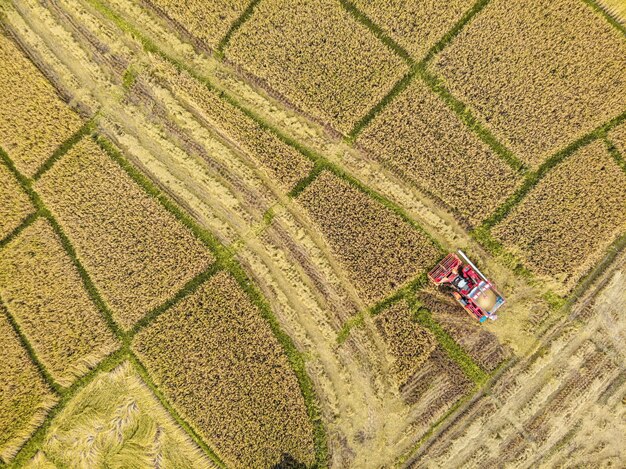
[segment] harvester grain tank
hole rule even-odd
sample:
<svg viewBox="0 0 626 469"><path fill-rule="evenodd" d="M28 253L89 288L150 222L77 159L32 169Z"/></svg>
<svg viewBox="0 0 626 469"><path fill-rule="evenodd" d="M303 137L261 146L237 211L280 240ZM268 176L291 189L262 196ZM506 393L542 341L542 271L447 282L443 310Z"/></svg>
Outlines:
<svg viewBox="0 0 626 469"><path fill-rule="evenodd" d="M457 301L471 316L477 318L482 324L486 319L497 320L496 311L504 304L505 300L495 287L469 259L462 251L458 249L458 254L450 253L434 268L428 274L430 280L436 285L450 292Z"/></svg>

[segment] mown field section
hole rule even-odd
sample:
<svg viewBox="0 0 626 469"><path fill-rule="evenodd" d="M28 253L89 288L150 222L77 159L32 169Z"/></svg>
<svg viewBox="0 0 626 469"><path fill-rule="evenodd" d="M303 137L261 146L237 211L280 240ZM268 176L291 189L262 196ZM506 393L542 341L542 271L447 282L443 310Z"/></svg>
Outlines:
<svg viewBox="0 0 626 469"><path fill-rule="evenodd" d="M35 184L37 190L72 242L83 265L93 279L104 299L111 308L114 318L123 328L128 329L149 311L159 306L181 289L185 283L204 270L213 262L213 256L198 239L155 200L141 190L129 176L90 138L85 138L77 144Z"/></svg>
<svg viewBox="0 0 626 469"><path fill-rule="evenodd" d="M396 81L408 71L408 66L364 26L356 21L336 0L271 0L260 2L255 8L251 18L234 33L225 51L227 59L283 97L299 109L344 133L348 133L357 121L392 88Z"/></svg>
<svg viewBox="0 0 626 469"><path fill-rule="evenodd" d="M58 95L56 91L36 67L32 64L15 43L0 31L0 97L0 145L11 157L19 171L29 176L33 175L45 160L49 158L57 147L81 127L82 123L80 118Z"/></svg>
<svg viewBox="0 0 626 469"><path fill-rule="evenodd" d="M509 148L526 164L536 168L549 156L573 141L620 114L626 109L626 38L585 2L574 0L540 0L536 2L521 0L496 0L489 3L478 15L431 64L431 70L442 75L452 94L469 105L478 118Z"/></svg>

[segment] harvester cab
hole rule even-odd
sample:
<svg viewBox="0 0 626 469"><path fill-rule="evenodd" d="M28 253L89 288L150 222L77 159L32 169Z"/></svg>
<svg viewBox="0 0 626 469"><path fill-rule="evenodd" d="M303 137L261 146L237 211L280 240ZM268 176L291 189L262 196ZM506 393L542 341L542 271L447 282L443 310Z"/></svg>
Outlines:
<svg viewBox="0 0 626 469"><path fill-rule="evenodd" d="M433 269L428 274L430 280L436 285L449 291L457 301L471 316L477 318L482 324L486 319L497 320L496 311L504 304L505 300L495 287L469 259L462 251L458 249L458 254L450 253Z"/></svg>

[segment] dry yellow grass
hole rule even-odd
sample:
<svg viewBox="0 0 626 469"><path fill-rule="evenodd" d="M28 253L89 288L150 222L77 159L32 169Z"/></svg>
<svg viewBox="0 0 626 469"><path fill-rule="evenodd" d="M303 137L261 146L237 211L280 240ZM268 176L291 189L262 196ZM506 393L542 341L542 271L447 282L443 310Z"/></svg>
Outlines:
<svg viewBox="0 0 626 469"><path fill-rule="evenodd" d="M62 101L52 86L14 43L0 31L0 97L0 146L7 152L21 172L29 176L33 175L45 160L49 158L57 147L79 129L82 124L80 117Z"/></svg>
<svg viewBox="0 0 626 469"><path fill-rule="evenodd" d="M36 188L72 242L79 258L113 312L115 319L125 328L129 328L149 311L173 296L183 285L209 266L215 260L202 243L170 213L146 193L90 138L85 138L77 144L36 183Z"/></svg>
<svg viewBox="0 0 626 469"><path fill-rule="evenodd" d="M359 23L334 0L270 0L259 3L250 19L235 32L226 50L226 57L247 72L255 76L304 112L322 120L342 132L347 133L360 118L391 89L397 80L407 72L408 66L369 31L366 27Z"/></svg>
<svg viewBox="0 0 626 469"><path fill-rule="evenodd" d="M506 246L521 257L527 267L539 274L553 276L569 287L602 256L603 252L614 239L626 230L626 175L607 151L603 141L595 141L579 150L547 174L519 205L515 207L505 219L492 230L492 234Z"/></svg>
<svg viewBox="0 0 626 469"><path fill-rule="evenodd" d="M393 367L400 383L405 383L431 354L437 346L437 341L432 333L415 322L412 318L412 312L407 302L402 300L385 309L374 318L377 327L395 360Z"/></svg>
<svg viewBox="0 0 626 469"><path fill-rule="evenodd" d="M220 41L229 29L231 24L240 16L251 0L213 0L209 1L199 0L189 0L182 2L175 0L148 0L148 3L166 17L178 23L188 33L199 40L204 45L215 50Z"/></svg>
<svg viewBox="0 0 626 469"><path fill-rule="evenodd" d="M203 437L229 467L272 467L280 462L282 456L286 453L307 466L314 462L313 430L298 383L279 344L266 323L229 273L220 272L202 285L197 291L157 318L154 323L137 335L132 346L151 374L155 382L181 414Z"/></svg>
<svg viewBox="0 0 626 469"><path fill-rule="evenodd" d="M14 332L7 318L5 309L0 304L0 348L1 352L0 365L0 462L9 462L22 445L43 420L48 411L56 401L33 363Z"/></svg>
<svg viewBox="0 0 626 469"><path fill-rule="evenodd" d="M345 267L348 275L364 300L370 304L385 297L392 291L416 277L434 264L439 254L437 249L430 239L403 220L400 216L328 171L324 171L307 187L297 199L317 225L336 256Z"/></svg>
<svg viewBox="0 0 626 469"><path fill-rule="evenodd" d="M24 467L27 469L58 469L42 452L38 452L33 459L30 460Z"/></svg>
<svg viewBox="0 0 626 469"><path fill-rule="evenodd" d="M295 149L282 141L272 133L265 130L256 122L239 109L222 99L216 91L211 90L184 71L179 71L170 63L161 60L155 67L155 74L177 95L195 104L200 111L200 117L206 121L225 138L233 143L269 172L270 176L277 180L286 188L290 188L307 175L313 166L312 162Z"/></svg>
<svg viewBox="0 0 626 469"><path fill-rule="evenodd" d="M8 235L19 226L22 221L30 214L34 212L34 208L29 199L28 195L23 191L18 182L6 166L0 161L0 240L4 239Z"/></svg>
<svg viewBox="0 0 626 469"><path fill-rule="evenodd" d="M99 361L118 347L117 342L85 290L78 272L71 261L49 223L40 218L8 244L0 253L0 294L6 306L30 342L38 357L59 384L69 386L76 378L95 366Z"/></svg>
<svg viewBox="0 0 626 469"><path fill-rule="evenodd" d="M626 122L624 122L613 129L609 132L608 136L611 142L617 149L622 159L626 160Z"/></svg>
<svg viewBox="0 0 626 469"><path fill-rule="evenodd" d="M134 370L127 362L110 372L102 374L76 394L52 421L40 447L48 458L31 463L31 467L46 467L45 463L78 469L105 468L190 468L207 469L215 467L174 421Z"/></svg>
<svg viewBox="0 0 626 469"><path fill-rule="evenodd" d="M621 33L584 2L573 0L539 0L533 3L522 0L496 0L488 4L484 9L431 64L432 70L443 75L452 93L470 106L480 120L521 159L532 166L537 166L551 154L624 111L626 107L626 41Z"/></svg>
<svg viewBox="0 0 626 469"><path fill-rule="evenodd" d="M400 176L439 198L470 224L477 224L493 212L513 191L520 180L519 176L484 143L464 125L461 121L422 81L417 80L378 115L359 137L357 142Z"/></svg>
<svg viewBox="0 0 626 469"><path fill-rule="evenodd" d="M399 44L406 49L418 60L422 58L432 46L443 37L475 2L474 0L457 0L451 1L437 0L353 0L354 4L377 24L392 38Z"/></svg>

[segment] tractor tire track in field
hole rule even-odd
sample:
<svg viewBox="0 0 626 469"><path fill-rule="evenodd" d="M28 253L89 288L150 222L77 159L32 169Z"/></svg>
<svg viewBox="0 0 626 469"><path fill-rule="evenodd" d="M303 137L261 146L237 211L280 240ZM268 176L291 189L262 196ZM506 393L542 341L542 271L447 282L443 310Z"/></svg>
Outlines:
<svg viewBox="0 0 626 469"><path fill-rule="evenodd" d="M7 21L13 33L46 75L69 96L72 104L90 114L98 113L98 128L122 148L128 157L204 226L229 245L264 293L285 329L308 358L307 368L316 386L328 430L333 466L376 467L390 462L413 446L419 435L409 432L416 413L403 401L389 370L389 359L370 319L342 345L336 344L337 333L345 321L365 308L328 249L297 206L266 176L258 171L248 157L196 117L192 102L182 100L150 77L150 66L157 58L146 55L138 44L90 11L88 4L69 0L42 2L26 0L7 12ZM123 73L128 65L139 70L135 82L125 89ZM271 207L276 214L266 222L264 216Z"/></svg>

